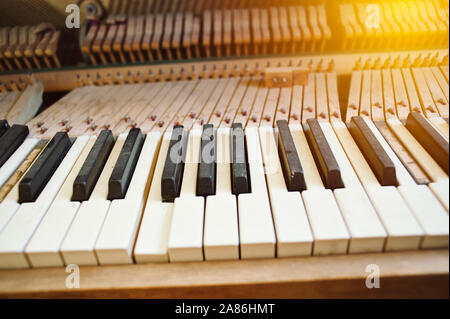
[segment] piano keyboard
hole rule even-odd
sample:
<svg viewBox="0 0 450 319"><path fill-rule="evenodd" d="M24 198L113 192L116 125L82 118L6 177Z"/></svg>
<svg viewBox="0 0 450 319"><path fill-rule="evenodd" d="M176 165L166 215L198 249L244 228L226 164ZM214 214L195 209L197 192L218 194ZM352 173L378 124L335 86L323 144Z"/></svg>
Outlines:
<svg viewBox="0 0 450 319"><path fill-rule="evenodd" d="M310 72L308 85L268 89L260 76L133 84L79 87L24 125L0 121L0 268L56 267L70 264L97 265L228 260L384 252L448 247L449 210L448 147L448 65L419 66L423 63L406 59L399 68L355 70L350 81L347 112L343 117L337 72Z"/></svg>

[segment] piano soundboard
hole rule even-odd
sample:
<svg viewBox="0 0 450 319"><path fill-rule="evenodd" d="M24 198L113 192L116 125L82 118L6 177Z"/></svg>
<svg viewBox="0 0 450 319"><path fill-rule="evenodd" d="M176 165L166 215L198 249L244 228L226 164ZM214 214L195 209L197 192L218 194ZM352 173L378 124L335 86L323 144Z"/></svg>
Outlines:
<svg viewBox="0 0 450 319"><path fill-rule="evenodd" d="M38 70L38 57L0 56L5 72L0 71L0 297L118 297L189 298L414 297L448 297L449 195L449 94L448 1L376 1L382 16L379 29L364 24L368 11L366 2L337 2L281 1L276 6L269 1L192 2L180 1L109 1L102 18L90 18L80 36L80 48L86 63L71 67L61 64L54 47ZM380 267L382 289L368 289L365 283L371 264ZM81 288L66 288L67 267L80 266ZM48 25L37 27L39 39L58 30ZM53 102L46 102L54 92L64 92Z"/></svg>

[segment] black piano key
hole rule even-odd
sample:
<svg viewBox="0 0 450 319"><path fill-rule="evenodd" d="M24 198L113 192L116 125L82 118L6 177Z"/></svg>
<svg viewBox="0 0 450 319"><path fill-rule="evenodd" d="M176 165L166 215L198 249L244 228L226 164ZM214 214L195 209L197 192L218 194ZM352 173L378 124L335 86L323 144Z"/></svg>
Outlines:
<svg viewBox="0 0 450 319"><path fill-rule="evenodd" d="M101 132L96 140L76 178L73 185L73 190L72 201L84 201L88 200L93 190L104 167L114 145L115 140L110 130L103 130Z"/></svg>
<svg viewBox="0 0 450 319"><path fill-rule="evenodd" d="M6 134L6 132L9 128L10 127L7 121L8 120L0 120L0 138L5 132Z"/></svg>
<svg viewBox="0 0 450 319"><path fill-rule="evenodd" d="M328 143L319 123L316 119L308 119L305 128L307 139L311 149L319 171L325 186L328 189L344 188L344 184L341 175L340 169L336 159Z"/></svg>
<svg viewBox="0 0 450 319"><path fill-rule="evenodd" d="M173 129L170 143L162 175L161 186L161 194L163 202L174 202L175 198L179 197L181 188L182 177L184 170L185 157L187 144L188 135L183 126L177 125Z"/></svg>
<svg viewBox="0 0 450 319"><path fill-rule="evenodd" d="M123 147L120 153L108 183L108 200L120 199L124 199L135 169L144 141L144 137L139 128L134 128L130 130Z"/></svg>
<svg viewBox="0 0 450 319"><path fill-rule="evenodd" d="M287 120L277 120L278 132L278 150L280 158L282 168L287 188L290 191L302 191L306 189L306 185L304 177L304 172L289 128Z"/></svg>
<svg viewBox="0 0 450 319"><path fill-rule="evenodd" d="M406 122L406 127L417 140L445 172L449 175L449 144L443 136L427 121L423 115L417 112L413 112L408 115Z"/></svg>
<svg viewBox="0 0 450 319"><path fill-rule="evenodd" d="M12 154L16 151L26 138L29 133L28 127L24 125L14 125L8 129L0 138L0 167L9 159Z"/></svg>
<svg viewBox="0 0 450 319"><path fill-rule="evenodd" d="M359 148L378 180L382 186L398 186L396 175L395 165L394 164L363 118L359 116L354 116L348 124L349 130Z"/></svg>
<svg viewBox="0 0 450 319"><path fill-rule="evenodd" d="M71 147L72 143L66 132L57 132L29 170L20 182L19 185L19 203L32 202L36 200L64 158Z"/></svg>
<svg viewBox="0 0 450 319"><path fill-rule="evenodd" d="M231 133L231 156L232 160L231 167L231 173L232 193L235 195L251 192L250 187L250 179L247 159L245 137L242 125L241 123L233 123Z"/></svg>
<svg viewBox="0 0 450 319"><path fill-rule="evenodd" d="M207 124L203 126L202 138L201 136L200 162L198 167L197 186L197 190L196 192L197 196L208 196L215 195L216 191L216 137L213 124Z"/></svg>

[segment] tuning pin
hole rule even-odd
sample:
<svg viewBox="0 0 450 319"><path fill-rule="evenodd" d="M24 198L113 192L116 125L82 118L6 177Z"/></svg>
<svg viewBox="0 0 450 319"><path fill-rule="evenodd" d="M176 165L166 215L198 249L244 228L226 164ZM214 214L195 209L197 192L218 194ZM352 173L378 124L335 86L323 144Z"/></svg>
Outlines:
<svg viewBox="0 0 450 319"><path fill-rule="evenodd" d="M362 110L361 113L362 114L366 116L369 116L369 114L367 110Z"/></svg>
<svg viewBox="0 0 450 319"><path fill-rule="evenodd" d="M198 78L197 71L194 65L193 64L191 74L191 78L192 80L196 80Z"/></svg>
<svg viewBox="0 0 450 319"><path fill-rule="evenodd" d="M431 66L437 66L439 63L439 54L437 51L436 54L432 57L431 62L430 61Z"/></svg>
<svg viewBox="0 0 450 319"><path fill-rule="evenodd" d="M160 128L164 126L164 121L159 121L157 124L159 128L160 126Z"/></svg>
<svg viewBox="0 0 450 319"><path fill-rule="evenodd" d="M164 80L164 74L162 69L159 69L158 73L157 78L158 81L163 82Z"/></svg>
<svg viewBox="0 0 450 319"><path fill-rule="evenodd" d="M248 111L245 110L241 111L241 115L244 116L248 115L247 114L247 112Z"/></svg>
<svg viewBox="0 0 450 319"><path fill-rule="evenodd" d="M232 71L233 77L237 77L240 76L239 67L238 65L235 65L233 69L233 73Z"/></svg>
<svg viewBox="0 0 450 319"><path fill-rule="evenodd" d="M264 116L264 119L266 122L270 122L271 121L271 117L269 115L265 115L267 116Z"/></svg>
<svg viewBox="0 0 450 319"><path fill-rule="evenodd" d="M306 111L312 113L313 112L313 108L309 106L308 106L304 108L305 110Z"/></svg>
<svg viewBox="0 0 450 319"><path fill-rule="evenodd" d="M318 63L316 68L316 72L322 72L323 70L323 59L320 59L319 63Z"/></svg>
<svg viewBox="0 0 450 319"><path fill-rule="evenodd" d="M340 117L339 112L338 114L335 110L331 115L333 117L337 119L341 118Z"/></svg>
<svg viewBox="0 0 450 319"><path fill-rule="evenodd" d="M216 113L215 111L215 116L218 118L222 117L221 116L221 112L217 111Z"/></svg>
<svg viewBox="0 0 450 319"><path fill-rule="evenodd" d="M122 74L119 72L116 73L115 83L119 85L123 84L124 82Z"/></svg>
<svg viewBox="0 0 450 319"><path fill-rule="evenodd" d="M243 71L242 76L248 76L250 72L248 64L246 63L244 66L244 67Z"/></svg>
<svg viewBox="0 0 450 319"><path fill-rule="evenodd" d="M60 126L64 126L63 127L67 125L68 121L69 120L64 120L66 119L62 120L59 122Z"/></svg>
<svg viewBox="0 0 450 319"><path fill-rule="evenodd" d="M280 108L279 112L282 114L286 114L286 110L284 108Z"/></svg>
<svg viewBox="0 0 450 319"><path fill-rule="evenodd" d="M151 115L153 116L150 116L151 121L156 121L157 117L156 115Z"/></svg>
<svg viewBox="0 0 450 319"><path fill-rule="evenodd" d="M261 74L261 69L259 64L258 61L255 65L254 71L255 75L256 76L260 76Z"/></svg>
<svg viewBox="0 0 450 319"><path fill-rule="evenodd" d="M335 64L334 59L331 59L328 65L327 72L333 72L335 69Z"/></svg>
<svg viewBox="0 0 450 319"><path fill-rule="evenodd" d="M133 123L130 123L129 127L132 128L136 128L137 127L137 123L135 122L131 122Z"/></svg>
<svg viewBox="0 0 450 319"><path fill-rule="evenodd" d="M40 134L44 134L48 129L48 128L43 127L41 128L40 128L39 132Z"/></svg>
<svg viewBox="0 0 450 319"><path fill-rule="evenodd" d="M103 84L103 82L99 73L98 74L97 72L96 77L94 81L94 84L98 86L102 86Z"/></svg>
<svg viewBox="0 0 450 319"><path fill-rule="evenodd" d="M352 105L351 103L348 107L354 110L357 110L357 106L356 105L352 103Z"/></svg>
<svg viewBox="0 0 450 319"><path fill-rule="evenodd" d="M217 79L218 78L218 74L216 65L214 64L211 72L211 76L213 79Z"/></svg>
<svg viewBox="0 0 450 319"><path fill-rule="evenodd" d="M142 84L144 81L142 74L139 70L136 74L136 79L137 83Z"/></svg>
<svg viewBox="0 0 450 319"><path fill-rule="evenodd" d="M256 123L257 122L257 118L254 116L252 116L250 120L254 123Z"/></svg>
<svg viewBox="0 0 450 319"><path fill-rule="evenodd" d="M98 126L95 124L91 124L89 127L89 128L91 131L95 131L96 130Z"/></svg>
<svg viewBox="0 0 450 319"><path fill-rule="evenodd" d="M229 77L229 75L228 66L226 62L223 66L222 76L225 78Z"/></svg>
<svg viewBox="0 0 450 319"><path fill-rule="evenodd" d="M431 58L431 53L429 53L423 60L421 64L422 67L427 67L431 65L431 61L432 57Z"/></svg>
<svg viewBox="0 0 450 319"><path fill-rule="evenodd" d="M443 58L441 62L441 65L449 65L449 53L447 53Z"/></svg>
<svg viewBox="0 0 450 319"><path fill-rule="evenodd" d="M19 90L22 91L26 88L27 84L20 76L17 82L17 85Z"/></svg>
<svg viewBox="0 0 450 319"><path fill-rule="evenodd" d="M65 132L69 133L70 131L73 127L69 125L70 126L65 127L64 130Z"/></svg>
<svg viewBox="0 0 450 319"><path fill-rule="evenodd" d="M366 61L363 68L365 70L370 70L372 67L372 60L370 56Z"/></svg>
<svg viewBox="0 0 450 319"><path fill-rule="evenodd" d="M291 115L291 118L296 121L300 118L299 117L298 115L294 113L294 114Z"/></svg>
<svg viewBox="0 0 450 319"><path fill-rule="evenodd" d="M388 56L385 61L382 67L384 69L389 69L391 66L391 56Z"/></svg>
<svg viewBox="0 0 450 319"><path fill-rule="evenodd" d="M107 73L105 78L104 83L108 85L113 85L113 79L111 74L109 73Z"/></svg>
<svg viewBox="0 0 450 319"><path fill-rule="evenodd" d="M317 116L323 119L326 119L327 117L325 113L322 112Z"/></svg>
<svg viewBox="0 0 450 319"><path fill-rule="evenodd" d="M413 64L414 67L419 67L422 63L423 57L422 59L422 55L420 52L414 61Z"/></svg>
<svg viewBox="0 0 450 319"><path fill-rule="evenodd" d="M395 115L395 110L391 107L390 106L387 110L388 113L392 115Z"/></svg>
<svg viewBox="0 0 450 319"><path fill-rule="evenodd" d="M189 115L189 116L191 119L195 119L196 117L196 113L195 112L191 112Z"/></svg>
<svg viewBox="0 0 450 319"><path fill-rule="evenodd" d="M313 70L313 63L312 59L311 59L308 64L307 67L310 72L314 71Z"/></svg>
<svg viewBox="0 0 450 319"><path fill-rule="evenodd" d="M18 91L18 88L17 83L12 80L9 83L9 90L12 91Z"/></svg>
<svg viewBox="0 0 450 319"><path fill-rule="evenodd" d="M231 121L230 118L226 117L228 118L225 118L224 120L226 124L230 124Z"/></svg>
<svg viewBox="0 0 450 319"><path fill-rule="evenodd" d="M401 58L400 56L397 56L397 59L396 57L393 64L393 68L400 68L402 67L402 63Z"/></svg>
<svg viewBox="0 0 450 319"><path fill-rule="evenodd" d="M148 75L148 81L151 83L155 82L155 77L152 70L149 70Z"/></svg>
<svg viewBox="0 0 450 319"><path fill-rule="evenodd" d="M88 86L92 86L93 84L93 82L90 74L88 73L87 72L85 80L85 84Z"/></svg>
<svg viewBox="0 0 450 319"><path fill-rule="evenodd" d="M357 71L362 69L362 59L360 56L357 61L356 60L355 65L353 69Z"/></svg>
<svg viewBox="0 0 450 319"><path fill-rule="evenodd" d="M36 127L41 128L44 124L44 122L43 121L39 121L36 123Z"/></svg>
<svg viewBox="0 0 450 319"><path fill-rule="evenodd" d="M377 57L377 58L374 63L373 65L373 69L380 69L381 65L381 61L380 57Z"/></svg>
<svg viewBox="0 0 450 319"><path fill-rule="evenodd" d="M406 58L403 59L402 67L405 68L407 68L411 66L412 64L412 60L410 54L408 54Z"/></svg>
<svg viewBox="0 0 450 319"><path fill-rule="evenodd" d="M108 130L112 127L111 126L110 124L107 124L103 125L102 129L107 130Z"/></svg>
<svg viewBox="0 0 450 319"><path fill-rule="evenodd" d="M37 81L35 75L32 73L28 73L27 78L27 83L31 85L34 85L36 82Z"/></svg>
<svg viewBox="0 0 450 319"><path fill-rule="evenodd" d="M1 80L0 83L0 92L2 93L6 93L7 89L5 85Z"/></svg>
<svg viewBox="0 0 450 319"><path fill-rule="evenodd" d="M179 75L180 73L180 80L184 81L186 78L186 76L184 68L182 67L180 70Z"/></svg>
<svg viewBox="0 0 450 319"><path fill-rule="evenodd" d="M175 81L176 79L175 70L174 72L173 68L170 69L169 77L171 81Z"/></svg>
<svg viewBox="0 0 450 319"><path fill-rule="evenodd" d="M125 122L129 122L131 119L132 118L128 115L126 116L124 116L123 119Z"/></svg>

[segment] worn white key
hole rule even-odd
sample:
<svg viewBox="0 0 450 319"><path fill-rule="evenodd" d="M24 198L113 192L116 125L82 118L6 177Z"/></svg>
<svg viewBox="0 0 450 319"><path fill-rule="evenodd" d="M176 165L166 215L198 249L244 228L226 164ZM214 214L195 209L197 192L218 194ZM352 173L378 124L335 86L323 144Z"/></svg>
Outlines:
<svg viewBox="0 0 450 319"><path fill-rule="evenodd" d="M240 241L240 250L242 259L260 258L275 258L275 250L276 238L267 190L259 139L258 129L255 127L247 127L246 132L247 152L248 156L251 187L251 193L247 194L239 194L238 199L239 231Z"/></svg>
<svg viewBox="0 0 450 319"><path fill-rule="evenodd" d="M311 255L313 238L308 219L303 203L300 192L288 192L280 163L274 129L270 127L264 127L260 129L261 150L263 157L264 167L268 168L266 171L266 177L269 193L277 240L277 256L281 257L300 256Z"/></svg>
<svg viewBox="0 0 450 319"><path fill-rule="evenodd" d="M435 195L444 207L445 207L448 213L449 209L449 179L434 183L430 183L429 186L431 190Z"/></svg>
<svg viewBox="0 0 450 319"><path fill-rule="evenodd" d="M132 252L145 198L144 197L145 189L160 140L161 136L160 132L149 132L146 137L130 184L124 199L117 200L113 200L111 204L106 218L95 246L95 251L100 264L129 264L133 263Z"/></svg>
<svg viewBox="0 0 450 319"><path fill-rule="evenodd" d="M381 186L378 181L357 145L350 134L344 123L334 123L333 126L340 141L359 178L374 206L388 234L386 245L386 250L417 249L423 236L423 231L410 210L394 186ZM366 123L373 123L366 119ZM369 128L373 129L374 126Z"/></svg>
<svg viewBox="0 0 450 319"><path fill-rule="evenodd" d="M162 202L161 193L161 180L171 138L172 132L170 131L164 134L159 153L148 197L134 251L134 256L137 263L164 262L168 262L168 255L167 251L168 241L173 209L173 203L166 202Z"/></svg>
<svg viewBox="0 0 450 319"><path fill-rule="evenodd" d="M82 151L88 141L88 136L78 137L53 175L44 189L34 203L23 203L0 234L0 268L28 268L29 264L25 255L24 250L31 237L48 209L60 188Z"/></svg>
<svg viewBox="0 0 450 319"><path fill-rule="evenodd" d="M168 248L169 259L171 262L188 261L203 261L203 231L204 209L204 198L196 195L196 186L198 166L199 162L201 138L202 131L200 127L195 127L189 133L189 138L187 148L186 159L183 176L181 189L179 197L175 199L169 237Z"/></svg>
<svg viewBox="0 0 450 319"><path fill-rule="evenodd" d="M375 126L372 121L366 121L369 127L372 131L393 162L395 166L399 184L398 190L401 195L419 224L424 233L424 237L421 243L421 248L433 248L448 247L449 223L449 218L445 208L441 204L438 196L433 196L431 184L429 188L424 185L417 185L404 166L389 146ZM441 182L432 184L441 185L444 194L445 192L445 183L447 187L445 198L448 202L448 179Z"/></svg>
<svg viewBox="0 0 450 319"><path fill-rule="evenodd" d="M20 146L11 156L0 168L0 188L16 170L28 155L33 149L39 141L39 139L33 138L27 138Z"/></svg>
<svg viewBox="0 0 450 319"><path fill-rule="evenodd" d="M27 246L25 252L32 267L48 267L63 266L64 263L59 252L60 247L69 228L79 208L80 203L75 201L71 201L73 188L73 184L93 145L94 145L96 138L91 137L82 152L56 197Z"/></svg>
<svg viewBox="0 0 450 319"><path fill-rule="evenodd" d="M317 168L315 163L304 132L301 125L290 125L290 127L297 150L304 171L307 190L302 192L302 196L310 223L314 239L313 250L314 255L344 254L348 251L349 235L340 211L335 199L331 190L325 189Z"/></svg>
<svg viewBox="0 0 450 319"><path fill-rule="evenodd" d="M357 146L353 141L344 123L340 121L335 121L331 124L334 129L335 133L328 132L327 138L340 168L345 187L346 188L334 190L334 194L343 216L351 236L349 247L349 253L376 252L382 252L387 234L378 216L362 186L355 171L359 171L350 163L353 163L349 151L358 151L355 153L361 155ZM323 124L327 131L331 128L329 124ZM343 142L350 142L350 148L346 148L347 144Z"/></svg>
<svg viewBox="0 0 450 319"><path fill-rule="evenodd" d="M231 183L231 172L230 165L231 161L230 154L230 128L219 128L216 133L217 139L217 144L216 191L216 195L206 197L205 219L203 247L204 245L205 260L218 260L239 259L239 236L238 223L237 200L236 196L232 194Z"/></svg>
<svg viewBox="0 0 450 319"><path fill-rule="evenodd" d="M60 251L65 264L94 265L98 264L94 249L96 241L110 206L110 202L107 198L108 190L108 182L120 153L127 136L127 133L119 135L94 189L88 201L82 202L80 207L66 236L61 246Z"/></svg>

